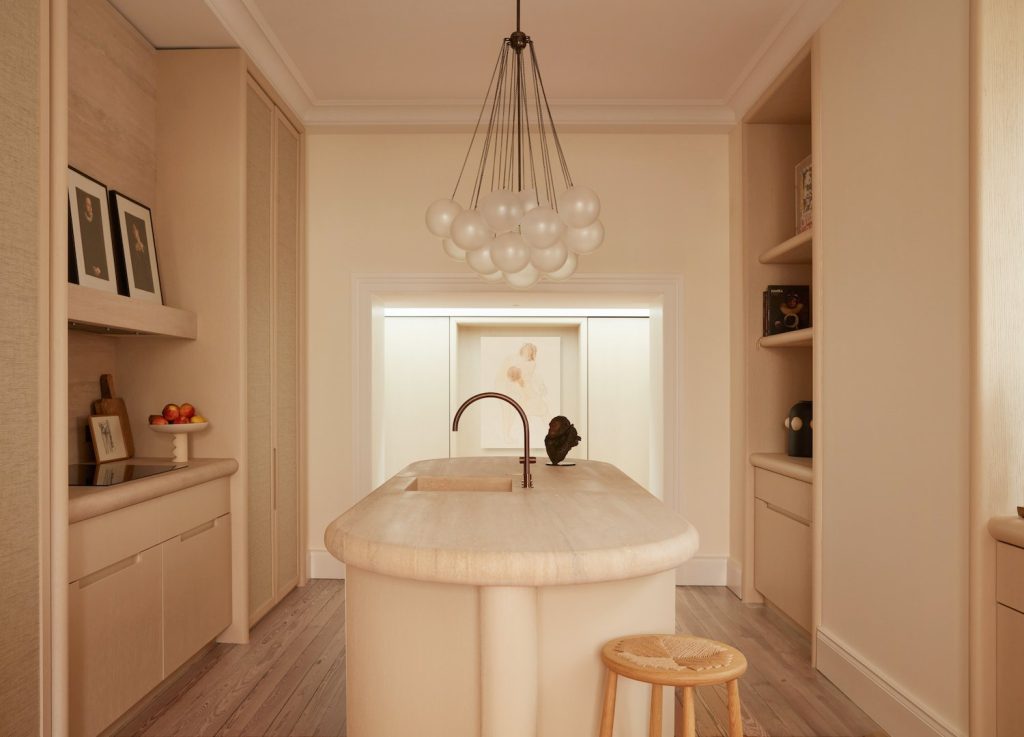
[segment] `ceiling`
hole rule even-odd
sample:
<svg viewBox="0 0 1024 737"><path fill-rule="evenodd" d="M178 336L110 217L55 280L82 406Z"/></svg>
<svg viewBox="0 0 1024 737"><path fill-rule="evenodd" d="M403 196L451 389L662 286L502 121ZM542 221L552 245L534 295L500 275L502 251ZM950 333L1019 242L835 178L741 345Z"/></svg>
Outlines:
<svg viewBox="0 0 1024 737"><path fill-rule="evenodd" d="M502 39L515 28L514 0L110 0L158 48L241 46L308 125L362 126L461 125L475 119ZM735 122L827 17L840 0L523 0L522 27L533 39L557 121L578 126L632 126L727 125Z"/></svg>

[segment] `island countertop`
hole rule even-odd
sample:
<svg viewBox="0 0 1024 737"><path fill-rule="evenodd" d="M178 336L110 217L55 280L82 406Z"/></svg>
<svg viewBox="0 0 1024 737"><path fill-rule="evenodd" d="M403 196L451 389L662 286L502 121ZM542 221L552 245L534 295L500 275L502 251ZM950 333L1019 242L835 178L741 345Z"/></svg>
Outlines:
<svg viewBox="0 0 1024 737"><path fill-rule="evenodd" d="M698 546L698 533L691 525L614 466L603 462L578 460L575 467L550 467L540 463L533 466L533 489L521 489L522 467L512 457L478 457L419 461L408 466L336 520L325 530L326 549L346 564L380 574L416 580L483 586L544 586L611 581L648 575L673 568L693 556ZM412 491L416 477L506 477L512 480L512 491Z"/></svg>

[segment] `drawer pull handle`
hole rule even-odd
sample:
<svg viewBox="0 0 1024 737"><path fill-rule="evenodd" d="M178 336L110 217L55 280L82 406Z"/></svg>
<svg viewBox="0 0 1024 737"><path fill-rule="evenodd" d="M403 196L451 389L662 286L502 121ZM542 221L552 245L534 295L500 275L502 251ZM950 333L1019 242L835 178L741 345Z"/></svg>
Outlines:
<svg viewBox="0 0 1024 737"><path fill-rule="evenodd" d="M141 553L131 556L108 566L80 579L78 582L79 589L83 589L122 570L133 566L141 560Z"/></svg>
<svg viewBox="0 0 1024 737"><path fill-rule="evenodd" d="M767 508L798 523L808 527L810 526L810 522L794 513L782 508L768 502L764 502Z"/></svg>
<svg viewBox="0 0 1024 737"><path fill-rule="evenodd" d="M179 536L179 540L183 542L204 532L211 529L215 526L217 520L214 519L200 525L190 530L183 533Z"/></svg>

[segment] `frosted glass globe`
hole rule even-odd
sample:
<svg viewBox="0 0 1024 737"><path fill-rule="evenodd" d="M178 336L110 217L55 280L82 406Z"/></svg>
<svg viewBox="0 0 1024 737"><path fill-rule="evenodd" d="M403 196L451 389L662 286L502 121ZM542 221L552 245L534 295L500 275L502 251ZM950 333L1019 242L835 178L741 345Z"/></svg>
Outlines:
<svg viewBox="0 0 1024 737"><path fill-rule="evenodd" d="M540 278L541 274L539 270L531 264L527 264L526 268L514 273L505 273L505 280L513 287L522 289L530 287L537 283Z"/></svg>
<svg viewBox="0 0 1024 737"><path fill-rule="evenodd" d="M449 238L444 238L442 241L442 247L446 255L457 261L465 261L468 252L458 247Z"/></svg>
<svg viewBox="0 0 1024 737"><path fill-rule="evenodd" d="M554 210L545 206L541 206L533 209L524 216L521 227L522 236L529 246L539 249L546 249L557 243L566 229L565 223Z"/></svg>
<svg viewBox="0 0 1024 737"><path fill-rule="evenodd" d="M569 252L563 243L557 243L550 247L541 249L537 248L531 249L531 263L539 270L543 273L548 273L555 272L563 266L568 258Z"/></svg>
<svg viewBox="0 0 1024 737"><path fill-rule="evenodd" d="M480 210L490 228L497 233L501 233L512 230L519 224L525 214L522 200L518 194L507 190L496 190L481 197L479 205Z"/></svg>
<svg viewBox="0 0 1024 737"><path fill-rule="evenodd" d="M495 272L492 274L486 274L488 275L480 274L479 276L484 280L488 282L500 282L504 280L504 274L500 270Z"/></svg>
<svg viewBox="0 0 1024 737"><path fill-rule="evenodd" d="M466 260L471 269L481 275L491 275L500 272L491 257L491 245L489 244L478 249L467 252Z"/></svg>
<svg viewBox="0 0 1024 737"><path fill-rule="evenodd" d="M597 195L590 188L575 186L569 189L560 196L558 200L559 212L563 219L570 228L584 228L597 221L600 214L600 201Z"/></svg>
<svg viewBox="0 0 1024 737"><path fill-rule="evenodd" d="M452 221L462 211L462 207L456 202L450 199L443 199L436 201L429 206L426 212L425 219L428 230L434 235L441 238L449 238Z"/></svg>
<svg viewBox="0 0 1024 737"><path fill-rule="evenodd" d="M492 260L499 269L507 274L519 272L530 263L530 249L518 233L509 232L501 235L496 238L490 248Z"/></svg>
<svg viewBox="0 0 1024 737"><path fill-rule="evenodd" d="M528 213L539 206L540 204L537 191L533 189L524 190L519 193L525 213Z"/></svg>
<svg viewBox="0 0 1024 737"><path fill-rule="evenodd" d="M575 273L578 263L578 258L574 252L568 252L568 257L562 267L556 271L545 274L549 280L559 281L567 279Z"/></svg>
<svg viewBox="0 0 1024 737"><path fill-rule="evenodd" d="M493 232L480 212L476 210L462 210L453 220L451 226L451 239L457 247L467 251L473 251L487 244L493 237Z"/></svg>
<svg viewBox="0 0 1024 737"><path fill-rule="evenodd" d="M571 251L581 255L589 254L597 250L604 240L604 228L600 221L596 221L590 225L582 228L569 227L564 233L562 240Z"/></svg>

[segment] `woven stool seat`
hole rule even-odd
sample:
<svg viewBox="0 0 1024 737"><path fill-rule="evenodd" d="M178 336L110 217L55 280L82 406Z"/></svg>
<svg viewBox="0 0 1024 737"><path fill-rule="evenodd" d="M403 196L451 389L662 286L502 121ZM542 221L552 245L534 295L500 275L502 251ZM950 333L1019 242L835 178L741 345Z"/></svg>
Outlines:
<svg viewBox="0 0 1024 737"><path fill-rule="evenodd" d="M662 686L682 688L683 737L695 737L693 691L695 687L728 684L729 737L742 737L742 726L738 679L747 669L747 660L739 650L721 642L693 636L669 634L648 634L617 638L606 643L602 648L601 657L607 671L603 704L600 737L611 737L614 720L617 676L652 684L649 737L661 736L662 712Z"/></svg>

